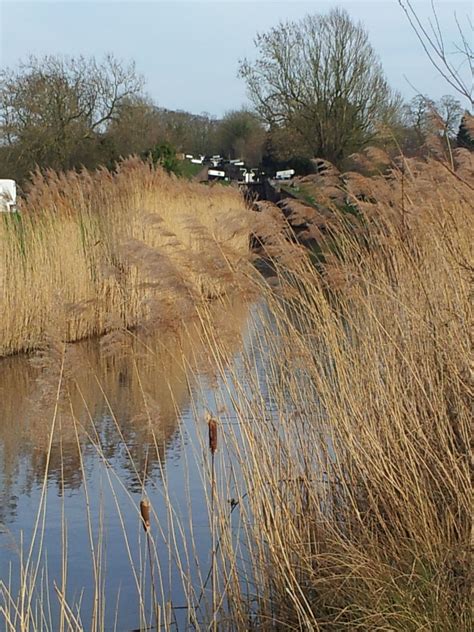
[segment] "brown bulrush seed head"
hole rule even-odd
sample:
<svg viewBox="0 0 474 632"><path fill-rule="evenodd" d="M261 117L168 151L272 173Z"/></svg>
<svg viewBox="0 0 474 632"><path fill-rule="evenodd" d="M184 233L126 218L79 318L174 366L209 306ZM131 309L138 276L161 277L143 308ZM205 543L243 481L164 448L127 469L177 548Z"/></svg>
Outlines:
<svg viewBox="0 0 474 632"><path fill-rule="evenodd" d="M140 511L144 529L146 531L150 530L150 501L146 498L140 501Z"/></svg>
<svg viewBox="0 0 474 632"><path fill-rule="evenodd" d="M217 447L217 421L208 414L207 424L208 422L209 436L209 447L212 454L216 453Z"/></svg>

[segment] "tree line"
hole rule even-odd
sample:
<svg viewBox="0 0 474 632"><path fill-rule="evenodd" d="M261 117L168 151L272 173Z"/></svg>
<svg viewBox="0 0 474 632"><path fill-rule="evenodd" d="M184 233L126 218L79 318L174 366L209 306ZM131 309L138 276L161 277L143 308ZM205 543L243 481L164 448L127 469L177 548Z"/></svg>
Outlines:
<svg viewBox="0 0 474 632"><path fill-rule="evenodd" d="M362 25L354 22L345 10L335 9L324 15L309 15L298 22L285 22L256 37L256 60L240 62L239 73L247 86L251 107L228 112L220 120L210 115L168 110L158 106L145 94L145 83L133 63L123 63L110 54L101 60L83 57L62 58L57 56L31 57L16 67L0 69L0 177L11 177L22 183L36 167L62 170L103 165L111 168L119 158L132 154L158 156L175 152L198 154L220 154L229 158L242 158L252 165L293 160L308 161L317 156L342 165L349 155L372 143L411 155L428 151L428 138L436 135L472 148L472 137L467 125L459 127L465 113L458 98L447 95L437 102L419 94L407 104L389 86L378 58Z"/></svg>
<svg viewBox="0 0 474 632"><path fill-rule="evenodd" d="M173 152L189 152L195 154L221 152L232 157L243 152L249 160L258 162L261 157L258 153L261 142L262 126L256 115L249 111L230 112L220 121L208 114L197 115L182 111L173 111L158 107L144 94L144 80L137 72L134 63L125 64L109 54L103 60L81 57L62 58L57 56L31 57L14 69L8 68L0 70L0 177L10 177L22 183L36 167L63 170L83 167L94 168L100 165L111 167L122 157L134 154L145 156L166 145Z"/></svg>

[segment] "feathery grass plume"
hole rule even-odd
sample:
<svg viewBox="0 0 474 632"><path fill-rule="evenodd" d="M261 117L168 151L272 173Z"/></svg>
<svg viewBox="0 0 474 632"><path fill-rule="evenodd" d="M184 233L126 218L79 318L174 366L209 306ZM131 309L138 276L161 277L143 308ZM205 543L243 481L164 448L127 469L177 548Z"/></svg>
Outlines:
<svg viewBox="0 0 474 632"><path fill-rule="evenodd" d="M377 147L369 146L363 151L367 157L371 162L374 168L379 167L387 167L392 164L392 160L385 151Z"/></svg>
<svg viewBox="0 0 474 632"><path fill-rule="evenodd" d="M471 114L467 112L464 115L463 119L464 125L468 133L474 138L474 115Z"/></svg>
<svg viewBox="0 0 474 632"><path fill-rule="evenodd" d="M460 147L453 150L456 172L460 177L467 181L474 181L474 153L465 148Z"/></svg>
<svg viewBox="0 0 474 632"><path fill-rule="evenodd" d="M216 632L218 628L217 619L218 610L217 601L217 533L216 496L216 483L215 460L215 455L218 443L218 432L216 419L207 413L209 448L211 455L211 482L210 518L211 538L211 570L210 568L212 600L211 613L212 618L211 625L212 630Z"/></svg>
<svg viewBox="0 0 474 632"><path fill-rule="evenodd" d="M140 514L142 523L146 536L148 554L150 573L150 578L152 590L152 595L153 601L152 606L152 610L154 614L156 627L159 628L160 614L160 605L157 599L157 593L155 584L154 565L154 560L152 546L150 514L151 504L147 496L140 501Z"/></svg>
<svg viewBox="0 0 474 632"><path fill-rule="evenodd" d="M293 227L298 227L314 220L317 216L317 211L311 206L297 200L288 199L283 202L282 207L284 213L287 219Z"/></svg>

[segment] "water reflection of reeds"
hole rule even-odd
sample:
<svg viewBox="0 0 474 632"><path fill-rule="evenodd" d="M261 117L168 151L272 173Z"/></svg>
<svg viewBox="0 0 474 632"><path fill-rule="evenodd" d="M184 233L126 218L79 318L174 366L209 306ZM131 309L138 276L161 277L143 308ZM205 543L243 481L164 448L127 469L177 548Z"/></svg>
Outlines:
<svg viewBox="0 0 474 632"><path fill-rule="evenodd" d="M15 518L18 496L29 493L43 479L50 440L48 479L59 492L79 488L83 481L81 459L100 457L123 471L130 489L140 489L146 479L160 476L168 446L173 445L174 452L179 452L181 438L177 431L180 413L186 408L197 375L207 375L211 380L214 374L216 357L211 358L206 347L205 334L211 325L222 341L221 349L231 356L238 348L248 307L241 303L229 302L225 299L196 314L194 319L154 331L114 331L100 340L90 340L67 345L51 340L35 355L6 358L0 361L0 393L1 409L0 438L0 522Z"/></svg>

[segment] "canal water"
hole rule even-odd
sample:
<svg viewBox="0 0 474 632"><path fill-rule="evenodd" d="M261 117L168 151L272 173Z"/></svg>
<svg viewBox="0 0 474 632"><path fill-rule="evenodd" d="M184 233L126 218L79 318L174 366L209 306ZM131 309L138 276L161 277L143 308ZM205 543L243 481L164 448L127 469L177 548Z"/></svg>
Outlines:
<svg viewBox="0 0 474 632"><path fill-rule="evenodd" d="M59 630L63 629L134 630L154 625L153 600L160 604L174 629L189 629L189 604L196 608L196 621L205 619L210 600L209 574L212 548L209 509L209 459L207 414L218 418L219 428L237 426L233 393L235 376L241 375L244 388L250 358L252 378L260 383L260 393L266 394L265 352L260 340L264 305L231 301L208 308L206 317L152 331L112 332L102 339L64 346L51 339L40 353L0 360L0 620L2 629L21 629L18 611L31 612L30 629ZM230 504L238 473L220 450L219 465ZM149 498L152 510L150 536L145 535L138 508L143 497ZM210 342L210 335L219 338L218 353ZM60 617L62 599L69 605ZM21 586L33 586L22 593Z"/></svg>

